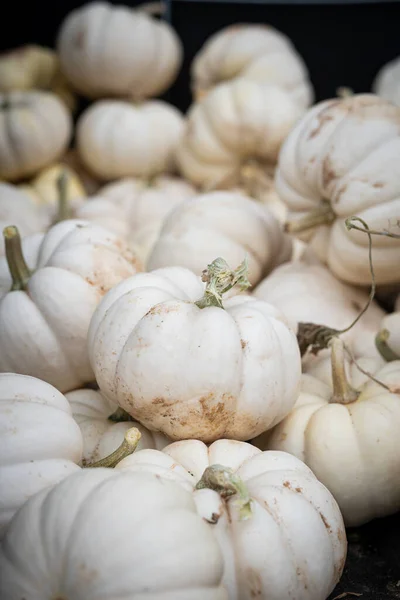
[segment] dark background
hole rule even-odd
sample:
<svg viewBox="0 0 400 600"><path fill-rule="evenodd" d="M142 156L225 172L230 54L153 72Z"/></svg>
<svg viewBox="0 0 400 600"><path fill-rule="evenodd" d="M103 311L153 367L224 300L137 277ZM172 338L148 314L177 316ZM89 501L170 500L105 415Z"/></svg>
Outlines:
<svg viewBox="0 0 400 600"><path fill-rule="evenodd" d="M400 2L387 2L381 1L370 3L306 4L302 5L201 2L177 2L172 2L172 22L182 40L185 50L185 61L177 81L166 97L182 110L186 110L191 100L189 88L189 66L193 57L209 35L229 24L240 22L263 22L276 27L290 37L307 64L318 100L334 96L339 86L349 86L356 92L370 91L373 78L384 63L400 54ZM86 3L78 0L53 0L49 2L10 0L7 4L7 13L2 15L0 27L0 50L6 50L25 43L36 43L54 47L56 33L65 15L71 10ZM113 3L132 5L140 4L134 0L122 0Z"/></svg>
<svg viewBox="0 0 400 600"><path fill-rule="evenodd" d="M175 84L165 97L182 110L186 110L191 100L189 88L189 66L192 59L209 35L229 24L240 22L267 23L279 29L290 37L307 64L315 90L317 101L334 96L339 86L348 86L356 92L370 92L373 78L384 63L400 55L400 2L390 2L294 5L276 4L239 4L177 1L172 3L172 22L184 44L185 58L182 70ZM400 513L392 517L374 521L363 527L348 531L348 558L342 579L329 599L400 600ZM3 10L0 26L0 52L29 42L54 47L56 33L65 15L72 9L86 3L75 0L54 0L50 3L27 2L9 0L6 15ZM125 0L116 3L134 6L140 2Z"/></svg>

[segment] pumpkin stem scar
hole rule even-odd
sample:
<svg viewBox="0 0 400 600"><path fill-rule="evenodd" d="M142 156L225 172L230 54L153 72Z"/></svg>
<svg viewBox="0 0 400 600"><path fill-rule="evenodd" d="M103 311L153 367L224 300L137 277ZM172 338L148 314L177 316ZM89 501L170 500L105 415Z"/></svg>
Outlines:
<svg viewBox="0 0 400 600"><path fill-rule="evenodd" d="M29 279L32 273L28 267L23 254L20 234L16 226L9 226L3 229L3 234L5 242L5 250L8 266L12 279L11 291L26 290Z"/></svg>
<svg viewBox="0 0 400 600"><path fill-rule="evenodd" d="M108 418L108 420L109 420L116 423L121 422L133 421L133 419L129 413L119 406Z"/></svg>
<svg viewBox="0 0 400 600"><path fill-rule="evenodd" d="M204 296L194 303L200 308L215 307L224 308L222 302L222 295L237 285L243 291L251 287L248 277L248 262L246 257L236 270L231 270L226 261L222 258L215 259L202 273L202 281L206 282L206 286Z"/></svg>
<svg viewBox="0 0 400 600"><path fill-rule="evenodd" d="M71 218L71 213L68 200L68 187L70 179L67 169L63 169L57 179L58 203L58 210L56 218L53 224L55 224L68 219Z"/></svg>
<svg viewBox="0 0 400 600"><path fill-rule="evenodd" d="M357 400L360 393L351 386L347 379L345 371L345 350L343 341L338 337L334 337L331 341L331 362L333 386L333 394L330 403L348 404Z"/></svg>
<svg viewBox="0 0 400 600"><path fill-rule="evenodd" d="M120 446L112 453L108 456L98 461L91 464L85 465L85 468L95 468L104 467L113 468L122 460L134 452L141 438L141 433L137 428L133 427L126 431L124 440Z"/></svg>
<svg viewBox="0 0 400 600"><path fill-rule="evenodd" d="M360 218L353 216L345 221L347 228L350 228L348 224L354 220L361 222L368 236L369 245L368 256L371 279L371 290L367 301L364 307L350 325L344 329L338 330L319 324L307 323L299 323L297 335L300 351L302 356L309 350L314 354L318 354L319 350L326 349L333 338L338 336L351 330L362 317L370 307L375 295L376 285L372 257L372 233L369 229L367 223Z"/></svg>
<svg viewBox="0 0 400 600"><path fill-rule="evenodd" d="M384 330L379 331L375 338L375 344L377 349L383 358L388 362L396 360L400 360L400 356L398 355L392 350L387 342L388 342L390 336L390 332L386 329L382 329Z"/></svg>
<svg viewBox="0 0 400 600"><path fill-rule="evenodd" d="M246 486L239 476L234 473L232 469L216 464L206 468L201 478L197 484L195 489L210 489L216 491L224 499L237 494L238 495L237 504L239 508L239 512L240 520L248 520L252 515L251 501L248 490Z"/></svg>
<svg viewBox="0 0 400 600"><path fill-rule="evenodd" d="M284 231L287 233L300 233L311 229L321 225L327 225L332 223L336 220L336 216L332 208L331 203L327 200L322 200L319 206L309 212L303 217L299 219L291 221L287 221L284 226Z"/></svg>

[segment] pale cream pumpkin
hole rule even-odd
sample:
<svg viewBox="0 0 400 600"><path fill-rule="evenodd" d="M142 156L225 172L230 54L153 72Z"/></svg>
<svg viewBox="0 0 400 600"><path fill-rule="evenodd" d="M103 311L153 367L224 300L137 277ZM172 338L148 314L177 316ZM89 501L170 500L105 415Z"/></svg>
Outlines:
<svg viewBox="0 0 400 600"><path fill-rule="evenodd" d="M145 264L150 253L157 239L164 220L174 207L196 195L197 191L187 182L180 178L163 175L150 179L128 178L108 184L98 191L98 197L92 198L78 209L75 213L77 217L89 220L107 228L124 238L130 245Z"/></svg>
<svg viewBox="0 0 400 600"><path fill-rule="evenodd" d="M11 184L0 182L0 232L9 225L13 225L17 226L22 237L28 236L42 231L46 228L48 221L47 217L33 205L29 196L22 190L18 189L18 187ZM4 243L1 239L0 250L0 256L4 255Z"/></svg>
<svg viewBox="0 0 400 600"><path fill-rule="evenodd" d="M73 417L78 424L82 433L83 441L83 464L90 466L93 463L108 456L118 448L123 442L125 433L134 426L140 431L141 437L137 446L137 450L152 448L161 450L170 443L168 438L158 433L151 432L137 422L131 420L123 420L125 416L118 416L117 412L118 406L105 398L99 391L91 389L79 389L65 394L72 410Z"/></svg>
<svg viewBox="0 0 400 600"><path fill-rule="evenodd" d="M251 24L241 23L225 27L208 38L193 60L191 68L192 90L196 98L202 96L219 83L233 79L242 78L263 84L265 83L277 85L289 93L297 104L304 109L312 103L313 97L313 90L308 77L307 69L303 60L288 37L273 27L262 24Z"/></svg>
<svg viewBox="0 0 400 600"><path fill-rule="evenodd" d="M37 89L54 92L67 106L71 111L75 110L77 102L74 93L70 88L64 76L61 72L57 55L52 49L32 44L22 46L0 54L0 92L25 91L33 89Z"/></svg>
<svg viewBox="0 0 400 600"><path fill-rule="evenodd" d="M340 578L346 557L346 533L338 505L330 493L315 477L309 468L295 457L283 452L262 452L250 444L229 439L221 439L208 446L197 440L180 441L167 446L162 452L155 450L143 450L123 459L115 468L126 473L151 472L164 479L174 481L193 493L198 512L209 525L219 543L225 562L223 583L227 588L230 600L250 600L254 598L265 600L291 598L306 600L325 600Z"/></svg>
<svg viewBox="0 0 400 600"><path fill-rule="evenodd" d="M87 333L91 317L97 305L105 293L121 280L134 274L141 268L136 258L119 238L101 227L80 220L66 220L52 227L44 237L38 252L37 261L33 274L28 268L22 256L18 233L13 226L5 229L8 262L13 278L13 284L9 292L0 300L0 372L17 372L37 377L52 384L62 392L75 389L94 379L87 352Z"/></svg>
<svg viewBox="0 0 400 600"><path fill-rule="evenodd" d="M77 174L69 167L60 162L46 168L38 174L35 178L28 182L17 186L30 196L35 204L40 208L48 209L53 217L56 212L59 198L59 192L58 181L61 175L65 175L66 181L65 189L67 202L72 204L70 205L82 204L87 195L84 187Z"/></svg>
<svg viewBox="0 0 400 600"><path fill-rule="evenodd" d="M63 72L75 88L86 97L97 98L116 96L121 97L130 97L137 100L158 96L168 89L175 79L183 58L182 45L174 30L167 22L154 19L145 12L125 6L115 6L107 2L91 2L70 12L62 24L58 35L57 48Z"/></svg>
<svg viewBox="0 0 400 600"><path fill-rule="evenodd" d="M89 106L80 117L77 124L77 148L83 164L101 180L110 180L125 177L151 177L164 172L170 172L175 169L174 150L183 134L184 124L182 115L175 107L159 100L150 101L137 105L121 100L103 100Z"/></svg>
<svg viewBox="0 0 400 600"><path fill-rule="evenodd" d="M309 242L317 254L329 267L338 278L356 285L370 285L371 277L368 256L368 236L363 232L346 229L345 219L354 215L363 219L372 230L395 229L400 215L400 180L398 176L398 163L400 159L400 108L372 94L359 94L348 98L324 101L311 108L289 134L281 150L275 180L277 193L289 208L288 231L300 236ZM382 236L374 236L372 257L377 284L391 284L400 282L400 240Z"/></svg>
<svg viewBox="0 0 400 600"><path fill-rule="evenodd" d="M247 255L250 284L255 285L269 272L280 263L290 259L292 248L291 239L283 233L279 222L266 207L241 193L217 191L197 196L179 205L167 216L148 260L147 266L149 270L174 265L187 267L200 276L205 266L217 256L222 256L230 264L239 264Z"/></svg>
<svg viewBox="0 0 400 600"><path fill-rule="evenodd" d="M222 437L245 440L252 438L252 432L266 430L278 422L289 412L298 395L301 368L300 355L296 337L286 324L285 316L275 307L247 296L237 296L226 301L222 308L215 291L223 293L229 289L233 280L244 286L246 282L243 265L232 273L223 260L215 260L207 269L207 288L193 272L182 267L171 267L133 276L114 287L103 299L92 317L88 337L90 359L100 390L150 430L162 432L173 440L195 438L210 442Z"/></svg>
<svg viewBox="0 0 400 600"><path fill-rule="evenodd" d="M135 600L228 600L227 593L221 584L223 573L223 557L210 528L197 513L192 495L176 483L165 481L151 474L123 473L110 469L89 469L71 476L53 488L44 491L29 500L11 523L0 546L0 596L9 600L53 600L58 597L67 600L99 600L103 598L123 598Z"/></svg>
<svg viewBox="0 0 400 600"><path fill-rule="evenodd" d="M262 85L243 79L239 79L232 82L220 84L203 99L193 104L188 112L186 128L182 139L177 148L177 158L180 171L188 179L204 189L227 189L243 184L246 179L246 172L250 165L255 172L270 174L276 163L281 144L301 114L298 107L287 92L273 85Z"/></svg>
<svg viewBox="0 0 400 600"><path fill-rule="evenodd" d="M396 58L383 65L376 75L372 85L372 91L379 96L399 106L400 106L400 57L396 57Z"/></svg>
<svg viewBox="0 0 400 600"><path fill-rule="evenodd" d="M299 261L282 264L260 283L253 292L254 296L275 306L282 310L291 323L292 328L297 331L299 322L313 323L341 330L351 325L368 301L368 294L362 290L344 283L336 279L328 269L322 265L314 264L307 264ZM343 335L343 339L348 342L351 350L356 357L365 356L378 357L374 338L385 313L374 300L365 314L356 325ZM315 357L310 356L307 360L314 363Z"/></svg>
<svg viewBox="0 0 400 600"><path fill-rule="evenodd" d="M36 378L10 373L0 373L0 536L14 514L28 498L44 488L52 486L79 469L78 464L81 460L83 443L81 433L72 416L71 409L65 397L52 386Z"/></svg>
<svg viewBox="0 0 400 600"><path fill-rule="evenodd" d="M254 441L259 448L287 451L304 461L312 470L316 476L331 492L337 501L347 526L358 526L374 518L381 517L397 512L400 508L400 481L398 476L400 468L400 361L389 362L373 376L392 390L386 389L376 381L368 380L355 389L347 381L344 364L344 352L342 342L335 337L332 352L332 367L333 387L309 375L303 375L302 391L292 412L273 429Z"/></svg>
<svg viewBox="0 0 400 600"><path fill-rule="evenodd" d="M397 298L393 312L385 316L382 320L379 331L376 337L376 344L379 351L385 360L391 361L394 360L400 360L400 294Z"/></svg>
<svg viewBox="0 0 400 600"><path fill-rule="evenodd" d="M10 181L14 181L31 176L58 159L66 150L72 134L72 119L67 109L61 100L52 93L37 91L18 91L0 95L0 178Z"/></svg>

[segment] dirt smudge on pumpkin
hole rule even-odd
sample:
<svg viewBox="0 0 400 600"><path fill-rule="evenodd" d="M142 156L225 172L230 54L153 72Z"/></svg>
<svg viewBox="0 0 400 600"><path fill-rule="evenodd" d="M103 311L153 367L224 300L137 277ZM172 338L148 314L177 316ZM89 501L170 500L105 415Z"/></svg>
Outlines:
<svg viewBox="0 0 400 600"><path fill-rule="evenodd" d="M241 340L241 345L242 349L245 349L247 346L247 341L246 341L242 339Z"/></svg>
<svg viewBox="0 0 400 600"><path fill-rule="evenodd" d="M320 516L322 521L323 521L325 527L329 533L332 533L332 531L331 527L328 522L326 518L323 514L323 513L319 511Z"/></svg>
<svg viewBox="0 0 400 600"><path fill-rule="evenodd" d="M322 179L323 187L326 189L332 181L334 181L338 177L336 173L333 168L331 160L328 155L324 160L322 164Z"/></svg>
<svg viewBox="0 0 400 600"><path fill-rule="evenodd" d="M257 570L250 568L246 569L246 578L249 589L251 599L252 598L259 598L263 595L263 591L262 580L260 574Z"/></svg>
<svg viewBox="0 0 400 600"><path fill-rule="evenodd" d="M318 136L326 124L332 121L334 117L326 111L329 110L339 103L339 101L333 101L328 107L317 116L318 122L315 128L311 130L308 136L308 141Z"/></svg>

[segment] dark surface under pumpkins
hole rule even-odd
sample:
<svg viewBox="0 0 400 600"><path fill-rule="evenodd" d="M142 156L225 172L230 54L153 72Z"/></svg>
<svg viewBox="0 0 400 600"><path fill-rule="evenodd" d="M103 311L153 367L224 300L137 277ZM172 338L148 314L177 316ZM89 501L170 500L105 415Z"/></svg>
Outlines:
<svg viewBox="0 0 400 600"><path fill-rule="evenodd" d="M400 600L400 512L393 516L375 520L359 528L352 528L347 530L348 544L348 551L346 564L341 580L329 597L329 600L381 600Z"/></svg>

